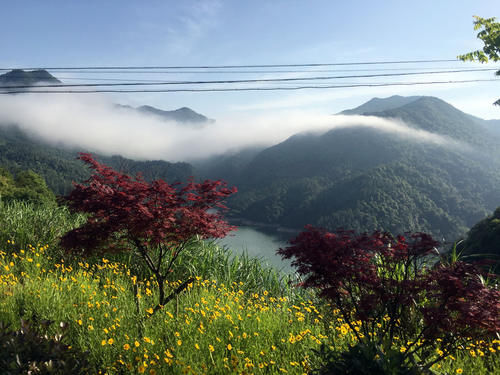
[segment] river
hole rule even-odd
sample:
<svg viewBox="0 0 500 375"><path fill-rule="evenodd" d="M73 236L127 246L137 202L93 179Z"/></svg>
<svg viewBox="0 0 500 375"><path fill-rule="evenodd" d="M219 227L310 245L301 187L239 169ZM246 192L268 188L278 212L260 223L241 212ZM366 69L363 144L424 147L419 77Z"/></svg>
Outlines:
<svg viewBox="0 0 500 375"><path fill-rule="evenodd" d="M292 268L289 260L283 260L275 253L279 248L287 246L287 240L294 237L294 233L286 233L277 231L273 229L253 226L238 226L238 230L232 232L226 237L217 241L220 246L225 246L230 249L235 253L239 253L248 252L249 256L261 258L265 262L274 267L287 273L292 273Z"/></svg>

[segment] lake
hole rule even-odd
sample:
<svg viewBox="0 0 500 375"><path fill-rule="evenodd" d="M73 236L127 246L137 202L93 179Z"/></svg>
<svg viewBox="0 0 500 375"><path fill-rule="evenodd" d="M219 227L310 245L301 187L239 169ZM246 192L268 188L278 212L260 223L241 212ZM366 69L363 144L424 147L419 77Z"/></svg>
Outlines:
<svg viewBox="0 0 500 375"><path fill-rule="evenodd" d="M265 228L250 226L238 226L238 230L231 233L226 237L217 241L219 245L224 246L230 249L235 253L239 253L248 252L249 256L261 258L270 265L284 272L291 273L292 269L290 265L290 261L283 261L280 256L276 255L276 251L281 247L286 247L288 239L296 236L292 233L286 233L277 231L269 228Z"/></svg>

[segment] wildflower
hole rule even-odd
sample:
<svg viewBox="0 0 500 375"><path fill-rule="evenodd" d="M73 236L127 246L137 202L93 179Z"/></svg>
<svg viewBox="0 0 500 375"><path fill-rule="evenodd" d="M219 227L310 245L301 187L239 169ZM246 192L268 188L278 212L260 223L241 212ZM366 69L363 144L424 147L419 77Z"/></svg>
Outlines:
<svg viewBox="0 0 500 375"><path fill-rule="evenodd" d="M105 346L106 344L106 340L102 340L101 343L102 346Z"/></svg>
<svg viewBox="0 0 500 375"><path fill-rule="evenodd" d="M227 348L229 351L233 349L232 348L231 344L229 344L228 343Z"/></svg>
<svg viewBox="0 0 500 375"><path fill-rule="evenodd" d="M462 368L458 368L456 371L457 374L462 374L463 372Z"/></svg>
<svg viewBox="0 0 500 375"><path fill-rule="evenodd" d="M211 345L208 346L210 352L214 352L214 347Z"/></svg>
<svg viewBox="0 0 500 375"><path fill-rule="evenodd" d="M130 349L130 345L127 343L123 345L123 349L126 351L128 351Z"/></svg>
<svg viewBox="0 0 500 375"><path fill-rule="evenodd" d="M113 338L109 338L107 342L109 345L112 345L114 342Z"/></svg>
<svg viewBox="0 0 500 375"><path fill-rule="evenodd" d="M135 347L139 347L140 345L140 343L136 340L134 343Z"/></svg>

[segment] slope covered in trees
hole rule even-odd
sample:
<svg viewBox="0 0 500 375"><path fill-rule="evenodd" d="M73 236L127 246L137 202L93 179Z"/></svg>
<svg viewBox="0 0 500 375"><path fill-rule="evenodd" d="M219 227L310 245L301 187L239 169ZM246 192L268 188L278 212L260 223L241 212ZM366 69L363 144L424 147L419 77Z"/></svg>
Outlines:
<svg viewBox="0 0 500 375"><path fill-rule="evenodd" d="M364 231L382 229L397 233L409 230L430 232L442 239L453 240L465 233L467 229L494 210L500 201L500 138L485 125L483 120L467 115L441 100L430 97L413 97L409 98L393 97L363 106L373 112L366 113L374 116L403 120L409 127L430 132L438 138L429 142L391 132L363 126L355 126L334 129L322 134L298 134L277 145L263 150L236 172L226 177L230 183L238 186L239 192L229 203L234 215L250 220L296 228L311 224L331 229L341 227ZM351 113L365 113L361 108Z"/></svg>

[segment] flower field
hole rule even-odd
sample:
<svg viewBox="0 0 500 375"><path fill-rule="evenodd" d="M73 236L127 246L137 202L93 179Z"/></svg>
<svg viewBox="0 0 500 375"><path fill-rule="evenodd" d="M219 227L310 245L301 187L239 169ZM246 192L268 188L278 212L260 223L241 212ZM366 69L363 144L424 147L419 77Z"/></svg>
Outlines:
<svg viewBox="0 0 500 375"><path fill-rule="evenodd" d="M48 329L53 334L57 332L59 322L66 322L65 343L85 353L96 373L119 374L217 374L224 373L247 374L306 374L321 364L321 357L317 351L323 345L337 351L344 351L357 340L351 329L332 308L314 296L303 293L279 293L271 287L250 287L235 275L232 281L223 278L220 273L204 269L187 288L164 308L153 314L156 298L153 278L142 276L131 264L106 258L80 259L56 259L51 255L58 253L47 246L29 246L20 250L10 241L0 250L0 320L18 328L20 318L55 321ZM464 348L455 356L450 356L433 367L436 373L490 374L500 367L498 358L499 340ZM176 273L177 281L166 282L166 289L173 290L189 276ZM395 341L393 346L403 352L408 343ZM437 348L435 356L442 355Z"/></svg>

